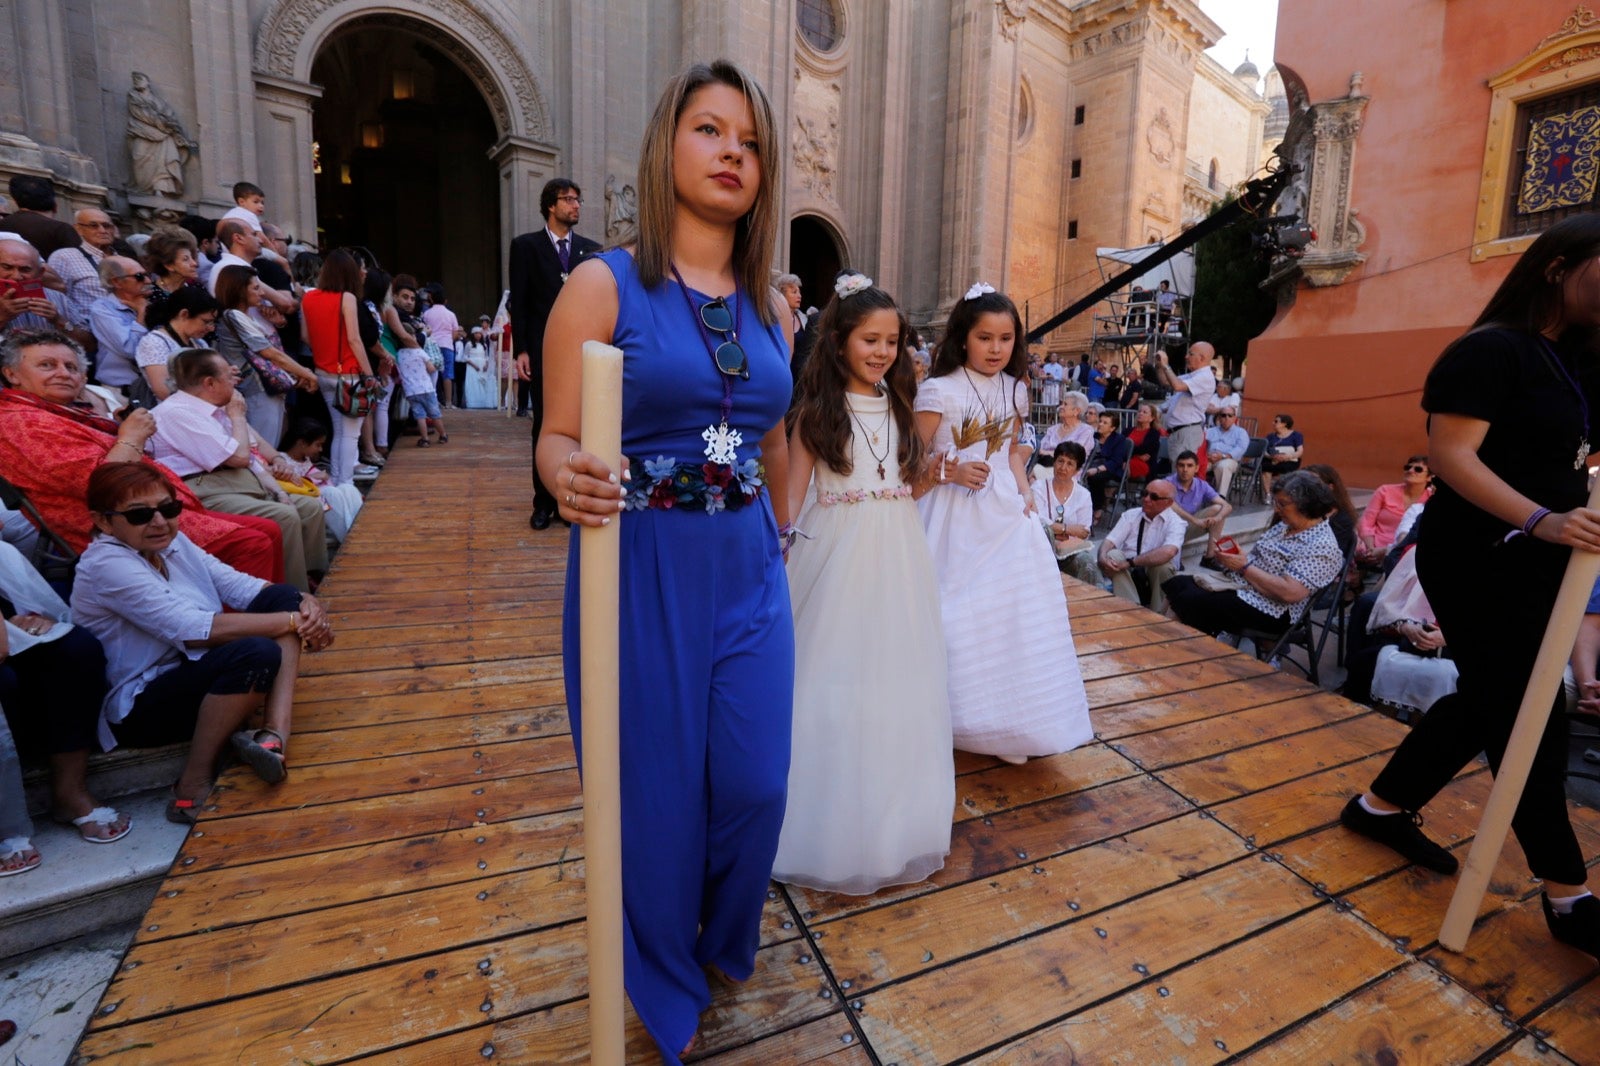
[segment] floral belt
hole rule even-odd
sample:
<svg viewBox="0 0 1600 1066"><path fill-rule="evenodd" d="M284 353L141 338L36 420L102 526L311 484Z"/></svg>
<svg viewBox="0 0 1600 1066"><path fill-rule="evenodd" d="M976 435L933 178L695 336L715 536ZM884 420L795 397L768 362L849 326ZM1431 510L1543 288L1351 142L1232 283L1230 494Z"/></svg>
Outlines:
<svg viewBox="0 0 1600 1066"><path fill-rule="evenodd" d="M764 469L756 459L748 459L734 466L704 462L679 462L664 455L651 460L630 459L631 476L625 499L625 510L670 509L715 514L722 511L736 511L758 500L765 486Z"/></svg>
<svg viewBox="0 0 1600 1066"><path fill-rule="evenodd" d="M880 500L888 500L911 497L913 493L911 486L903 484L894 487L874 490L852 489L841 492L817 492L816 499L819 506L831 506L839 504L855 504L869 499Z"/></svg>

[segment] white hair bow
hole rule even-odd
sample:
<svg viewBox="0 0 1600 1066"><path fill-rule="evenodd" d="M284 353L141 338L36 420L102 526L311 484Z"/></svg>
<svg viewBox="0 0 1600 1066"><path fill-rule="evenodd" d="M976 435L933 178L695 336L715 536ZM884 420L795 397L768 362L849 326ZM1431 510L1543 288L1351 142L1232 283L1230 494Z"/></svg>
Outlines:
<svg viewBox="0 0 1600 1066"><path fill-rule="evenodd" d="M964 296L964 300L971 300L976 299L984 295L994 293L996 290L985 282L979 281L971 286Z"/></svg>
<svg viewBox="0 0 1600 1066"><path fill-rule="evenodd" d="M872 279L860 273L850 273L842 276L835 281L834 288L838 297L843 299L872 287L874 283Z"/></svg>

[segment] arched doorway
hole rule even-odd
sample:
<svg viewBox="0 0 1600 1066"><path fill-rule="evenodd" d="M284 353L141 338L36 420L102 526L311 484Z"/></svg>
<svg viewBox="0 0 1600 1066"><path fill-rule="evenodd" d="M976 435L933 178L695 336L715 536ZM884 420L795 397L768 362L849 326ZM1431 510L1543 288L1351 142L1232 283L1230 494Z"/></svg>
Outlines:
<svg viewBox="0 0 1600 1066"><path fill-rule="evenodd" d="M789 271L801 278L803 306L821 308L831 296L835 276L848 262L840 241L831 225L817 216L800 215L791 220L789 250Z"/></svg>
<svg viewBox="0 0 1600 1066"><path fill-rule="evenodd" d="M464 323L482 313L493 313L499 294L501 226L499 176L489 153L498 139L495 119L478 86L457 63L425 38L428 27L399 17L381 24L342 25L317 51L310 75L324 91L313 112L313 133L317 146L316 200L319 235L324 246L363 245L371 249L386 270L446 284L452 307Z"/></svg>

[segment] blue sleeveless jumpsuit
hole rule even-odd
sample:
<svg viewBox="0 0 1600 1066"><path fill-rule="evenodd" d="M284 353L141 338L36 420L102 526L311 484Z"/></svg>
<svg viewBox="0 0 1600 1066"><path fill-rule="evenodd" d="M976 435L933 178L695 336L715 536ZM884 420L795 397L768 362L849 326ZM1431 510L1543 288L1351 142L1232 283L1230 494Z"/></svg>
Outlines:
<svg viewBox="0 0 1600 1066"><path fill-rule="evenodd" d="M675 1063L711 999L703 967L713 964L736 980L750 976L784 809L790 749L794 656L789 594L769 497L765 490L757 503L735 511L632 510L621 515L620 703L626 986L632 1004L668 1063ZM718 422L723 383L681 290L672 279L646 291L626 250L600 255L615 275L620 301L613 343L625 352L622 444L637 477L645 460L704 461L703 430ZM730 427L743 433L739 461L758 456L760 438L781 420L790 400L791 382L781 330L761 324L751 294L739 293L738 337L748 356L750 379L735 381ZM572 530L563 619L567 701L574 742L580 749L578 564L580 537ZM710 297L690 290L696 309Z"/></svg>

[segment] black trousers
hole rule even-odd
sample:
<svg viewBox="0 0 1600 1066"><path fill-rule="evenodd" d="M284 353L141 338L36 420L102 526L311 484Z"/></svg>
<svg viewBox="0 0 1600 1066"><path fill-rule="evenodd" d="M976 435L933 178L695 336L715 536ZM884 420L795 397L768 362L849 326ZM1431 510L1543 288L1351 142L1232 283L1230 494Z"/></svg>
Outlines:
<svg viewBox="0 0 1600 1066"><path fill-rule="evenodd" d="M1481 551L1464 552L1455 545L1424 540L1417 549L1418 574L1459 671L1458 691L1438 701L1404 740L1370 787L1384 801L1415 811L1425 806L1465 765L1483 751L1493 772L1498 772L1567 561L1569 551L1523 536ZM1583 856L1569 819L1565 786L1569 727L1559 693L1511 826L1536 877L1567 884L1584 884L1586 873ZM1514 586L1485 588L1484 575L1515 574Z"/></svg>
<svg viewBox="0 0 1600 1066"><path fill-rule="evenodd" d="M196 727L201 705L208 694L231 695L268 692L280 669L282 652L273 638L251 635L209 648L199 660L184 660L152 679L137 696L126 718L111 727L120 745L133 748L161 746L190 740ZM297 610L301 594L292 586L279 584L266 586L246 608L246 612L271 614Z"/></svg>
<svg viewBox="0 0 1600 1066"><path fill-rule="evenodd" d="M35 645L0 662L0 703L20 747L43 747L50 755L85 750L99 750L98 731L100 707L106 693L105 658L101 643L80 625L55 640Z"/></svg>
<svg viewBox="0 0 1600 1066"><path fill-rule="evenodd" d="M533 457L532 467L533 511L554 514L558 505L554 496L541 480L537 465L537 446L543 419L542 384L542 368L534 364L532 381L518 382L519 396L519 411L528 410L530 414L532 439L531 449Z"/></svg>
<svg viewBox="0 0 1600 1066"><path fill-rule="evenodd" d="M1178 575L1165 582L1162 589L1173 612L1181 622L1210 635L1225 632L1237 634L1247 630L1278 634L1287 630L1290 625L1288 615L1274 617L1243 601L1236 591L1211 591L1201 588L1190 575Z"/></svg>

